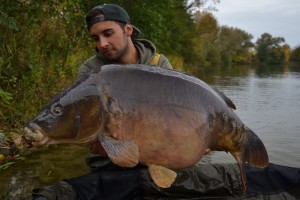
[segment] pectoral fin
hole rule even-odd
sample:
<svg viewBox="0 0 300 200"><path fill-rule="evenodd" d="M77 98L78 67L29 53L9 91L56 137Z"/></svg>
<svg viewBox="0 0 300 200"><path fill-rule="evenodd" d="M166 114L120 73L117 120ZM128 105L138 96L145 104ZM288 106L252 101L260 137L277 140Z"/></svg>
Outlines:
<svg viewBox="0 0 300 200"><path fill-rule="evenodd" d="M153 180L159 187L164 188L169 188L174 181L177 175L174 171L162 166L154 165L149 164L148 166L149 172Z"/></svg>
<svg viewBox="0 0 300 200"><path fill-rule="evenodd" d="M99 135L99 139L109 158L110 158L113 163L122 167L133 167L137 165L139 160L139 152L137 144L133 141L125 140L117 140L107 136Z"/></svg>

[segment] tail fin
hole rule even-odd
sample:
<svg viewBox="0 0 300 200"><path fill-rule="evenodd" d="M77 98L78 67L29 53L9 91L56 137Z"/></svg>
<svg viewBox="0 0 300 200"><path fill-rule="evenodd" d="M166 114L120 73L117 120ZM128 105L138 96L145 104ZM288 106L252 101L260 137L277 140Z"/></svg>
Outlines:
<svg viewBox="0 0 300 200"><path fill-rule="evenodd" d="M251 165L255 167L263 168L268 166L269 162L268 155L265 147L263 143L259 137L251 130L250 129L246 129L248 134L247 140L244 142L246 143L243 150L241 152L241 159L243 162L244 163L245 161L249 163Z"/></svg>
<svg viewBox="0 0 300 200"><path fill-rule="evenodd" d="M244 143L239 150L234 152L230 152L238 162L240 169L243 187L243 190L245 193L246 189L245 178L244 163L247 162L252 166L262 168L267 167L269 163L268 155L265 147L263 143L259 137L251 130L247 128L244 127L245 139L243 142Z"/></svg>

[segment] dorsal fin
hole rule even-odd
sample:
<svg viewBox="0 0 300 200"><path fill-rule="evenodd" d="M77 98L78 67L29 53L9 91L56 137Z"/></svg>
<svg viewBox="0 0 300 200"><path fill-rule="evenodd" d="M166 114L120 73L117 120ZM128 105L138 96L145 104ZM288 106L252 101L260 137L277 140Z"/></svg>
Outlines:
<svg viewBox="0 0 300 200"><path fill-rule="evenodd" d="M224 93L219 90L214 86L211 86L212 89L218 94L219 94L220 97L226 102L227 106L228 106L233 109L236 109L236 107L234 103L233 104L232 100L227 97Z"/></svg>

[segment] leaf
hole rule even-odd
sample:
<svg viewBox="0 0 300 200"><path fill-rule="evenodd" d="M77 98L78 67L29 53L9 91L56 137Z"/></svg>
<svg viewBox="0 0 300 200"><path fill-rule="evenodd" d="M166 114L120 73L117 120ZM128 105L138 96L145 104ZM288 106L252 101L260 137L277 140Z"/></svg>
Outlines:
<svg viewBox="0 0 300 200"><path fill-rule="evenodd" d="M4 91L4 90L0 88L0 99L6 104L10 104L10 100L14 99L12 98L12 94Z"/></svg>

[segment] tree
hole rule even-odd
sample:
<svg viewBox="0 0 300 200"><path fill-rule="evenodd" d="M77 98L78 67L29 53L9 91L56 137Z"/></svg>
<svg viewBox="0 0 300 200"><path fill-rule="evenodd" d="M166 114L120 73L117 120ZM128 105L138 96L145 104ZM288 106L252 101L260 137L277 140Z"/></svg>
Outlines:
<svg viewBox="0 0 300 200"><path fill-rule="evenodd" d="M198 11L215 11L217 10L215 6L221 1L219 0L185 0L186 3L185 3L191 12Z"/></svg>
<svg viewBox="0 0 300 200"><path fill-rule="evenodd" d="M300 45L298 46L292 50L290 59L291 61L300 62Z"/></svg>
<svg viewBox="0 0 300 200"><path fill-rule="evenodd" d="M194 15L195 30L193 38L193 57L191 61L193 67L192 71L197 74L199 70L198 68L203 68L208 67L221 62L220 56L219 52L215 43L217 39L217 35L219 30L218 23L216 19L213 14L207 11L202 11L204 12L197 11Z"/></svg>
<svg viewBox="0 0 300 200"><path fill-rule="evenodd" d="M219 30L219 28L217 20L213 15L212 13L206 11L202 12L199 12L199 11L194 14L194 20L196 25L195 28L196 34L203 38L204 38L210 41L210 42L214 42L217 38Z"/></svg>
<svg viewBox="0 0 300 200"><path fill-rule="evenodd" d="M221 55L224 62L229 64L232 62L247 63L251 62L252 55L251 50L251 48L255 45L250 40L254 37L253 36L245 31L238 28L235 28L226 26L222 26L220 30L217 42L218 43Z"/></svg>
<svg viewBox="0 0 300 200"><path fill-rule="evenodd" d="M257 56L258 60L263 63L268 63L277 64L287 62L289 59L289 54L290 56L289 50L289 46L283 42L286 40L282 37L272 37L269 33L265 33L261 35L261 36L256 42L256 46Z"/></svg>

